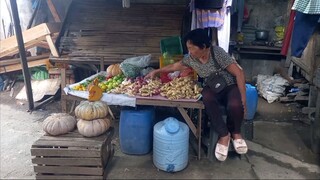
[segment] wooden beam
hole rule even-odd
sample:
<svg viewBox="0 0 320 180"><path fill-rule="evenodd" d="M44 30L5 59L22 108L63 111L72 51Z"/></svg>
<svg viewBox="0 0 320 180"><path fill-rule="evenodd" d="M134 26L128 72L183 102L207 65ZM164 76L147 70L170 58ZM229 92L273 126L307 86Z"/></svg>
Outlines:
<svg viewBox="0 0 320 180"><path fill-rule="evenodd" d="M47 3L50 10L54 18L55 22L61 22L61 20L57 11L52 1L51 0L47 0Z"/></svg>
<svg viewBox="0 0 320 180"><path fill-rule="evenodd" d="M0 60L0 67L11 65L17 64L21 63L20 58L14 58L16 59L12 59ZM50 55L51 54L42 54L44 55L35 56L31 56L27 57L27 61L30 62L28 61L33 61L41 59L48 59Z"/></svg>
<svg viewBox="0 0 320 180"><path fill-rule="evenodd" d="M51 52L53 56L58 57L59 57L59 55L58 50L57 50L53 41L50 35L46 35L46 39L49 46Z"/></svg>
<svg viewBox="0 0 320 180"><path fill-rule="evenodd" d="M62 23L44 23L37 26L31 28L22 32L22 37L23 35L25 49L28 49L32 47L36 46L36 44L42 42L40 41L46 40L46 36L51 34L54 33L59 32L61 24ZM17 54L19 52L18 47L17 41L16 40L16 36L12 36L8 38L0 41L0 57Z"/></svg>
<svg viewBox="0 0 320 180"><path fill-rule="evenodd" d="M22 66L21 63L17 63L19 64L14 64L6 66L0 67L0 74L4 73L11 72L19 70L22 70ZM31 61L27 63L29 68L32 67L40 66L43 65L47 65L45 64L49 63L49 58L45 58L47 59L42 59Z"/></svg>

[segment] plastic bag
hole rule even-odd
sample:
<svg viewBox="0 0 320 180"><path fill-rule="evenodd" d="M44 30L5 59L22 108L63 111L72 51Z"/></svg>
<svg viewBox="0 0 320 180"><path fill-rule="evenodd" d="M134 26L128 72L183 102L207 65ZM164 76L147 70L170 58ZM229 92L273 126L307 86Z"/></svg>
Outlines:
<svg viewBox="0 0 320 180"><path fill-rule="evenodd" d="M130 64L141 68L145 68L145 67L149 66L151 59L151 54L148 54L148 55L133 57L125 59L122 63L126 64Z"/></svg>
<svg viewBox="0 0 320 180"><path fill-rule="evenodd" d="M146 67L148 68L145 68L140 71L140 75L143 76L147 75L147 74L153 70L155 69L151 67Z"/></svg>
<svg viewBox="0 0 320 180"><path fill-rule="evenodd" d="M130 78L134 78L140 75L140 72L143 68L127 63L121 63L120 66L120 68L125 76Z"/></svg>
<svg viewBox="0 0 320 180"><path fill-rule="evenodd" d="M268 101L268 103L271 103L277 100L277 99L285 94L285 87L289 85L289 82L285 79L280 76L281 75L276 74L273 76L265 75L261 75L259 74L257 78L257 88L260 95Z"/></svg>

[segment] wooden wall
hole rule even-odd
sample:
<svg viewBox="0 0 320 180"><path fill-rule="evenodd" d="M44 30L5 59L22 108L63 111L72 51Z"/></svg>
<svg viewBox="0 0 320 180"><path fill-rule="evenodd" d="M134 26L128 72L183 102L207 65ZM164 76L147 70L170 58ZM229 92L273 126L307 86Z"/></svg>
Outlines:
<svg viewBox="0 0 320 180"><path fill-rule="evenodd" d="M166 37L180 35L184 12L187 8L183 5L145 4L131 4L130 8L122 8L121 1L109 0L74 0L71 5L65 23L63 30L63 35L59 41L58 48L63 54L67 54L67 59L65 55L60 58L61 60L66 59L71 61L80 62L98 61L103 57L106 64L121 62L126 58L141 55L152 54L152 64L158 64L160 53L160 40Z"/></svg>

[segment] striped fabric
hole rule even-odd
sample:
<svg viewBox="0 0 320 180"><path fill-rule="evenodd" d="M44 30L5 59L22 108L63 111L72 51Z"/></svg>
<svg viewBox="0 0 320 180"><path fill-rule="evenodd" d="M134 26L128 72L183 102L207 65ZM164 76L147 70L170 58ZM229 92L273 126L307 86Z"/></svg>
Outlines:
<svg viewBox="0 0 320 180"><path fill-rule="evenodd" d="M196 9L197 23L198 28L216 27L220 27L223 25L224 21L225 13L222 12L224 11L214 10L206 10Z"/></svg>
<svg viewBox="0 0 320 180"><path fill-rule="evenodd" d="M305 14L320 14L320 0L295 0L295 1L292 7L292 10L295 10Z"/></svg>

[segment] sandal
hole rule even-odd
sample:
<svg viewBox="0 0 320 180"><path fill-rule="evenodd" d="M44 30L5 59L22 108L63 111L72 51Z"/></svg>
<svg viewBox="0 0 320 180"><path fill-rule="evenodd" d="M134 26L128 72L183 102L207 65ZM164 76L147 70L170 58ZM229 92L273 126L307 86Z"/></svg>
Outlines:
<svg viewBox="0 0 320 180"><path fill-rule="evenodd" d="M230 141L228 141L228 145L226 146L218 143L216 144L215 153L215 157L220 161L225 161L227 157L228 154Z"/></svg>
<svg viewBox="0 0 320 180"><path fill-rule="evenodd" d="M247 144L246 143L244 139L232 139L232 141L235 151L239 154L246 154L248 150Z"/></svg>

